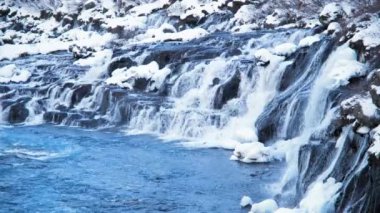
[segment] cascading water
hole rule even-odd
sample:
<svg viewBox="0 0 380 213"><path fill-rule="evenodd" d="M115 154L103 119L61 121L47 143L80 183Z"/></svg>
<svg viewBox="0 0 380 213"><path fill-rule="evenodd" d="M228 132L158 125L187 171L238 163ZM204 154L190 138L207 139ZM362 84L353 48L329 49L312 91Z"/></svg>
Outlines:
<svg viewBox="0 0 380 213"><path fill-rule="evenodd" d="M356 102L342 101L358 93L363 101L373 97L373 87L365 86L368 81L375 85L377 74L364 78L376 65L376 59L364 64L366 55L357 50L352 37L336 39L341 30L335 24L312 29L292 29L295 25L269 30L249 30L256 25L245 23L250 18L244 16L251 2L221 1L203 1L200 9L195 8L191 0L176 4L171 1L118 2L117 11L107 8L102 11L91 3L78 1L43 1L39 7L55 8L61 5L59 13L68 13L60 18L63 26L56 33L78 25L87 30L108 30L103 36L97 37L86 31L65 34L55 41L58 49L22 47L33 54L20 57L6 56L0 52L0 69L14 70L16 78L9 80L0 78L0 99L1 124L21 124L32 125L45 123L92 128L110 128L117 127L128 134L153 133L165 139L180 139L185 147L214 147L234 150L231 160L253 163L286 161L286 168L280 183L274 187L276 204L281 207L308 212L325 212L376 209L376 192L369 195L359 189L364 177L375 177L377 163L367 153L371 140L368 131L380 123L367 118L377 113L377 108L371 103L354 111ZM282 13L277 11L265 19L264 26L274 27ZM85 12L75 16L68 15L85 7L105 16L97 19ZM23 70L27 70L30 74L23 82ZM85 41L91 45L81 47L79 43ZM375 181L364 184L369 189ZM119 26L126 21L127 30ZM59 43L68 39L71 45ZM69 48L75 57L63 50ZM125 11L119 6L128 3ZM118 38L111 36L109 32L117 34ZM72 36L80 42L71 42ZM350 162L343 162L347 156ZM111 18L107 23L104 17ZM55 24L51 19L48 25ZM357 197L349 195L356 193ZM320 32L323 27L327 30Z"/></svg>

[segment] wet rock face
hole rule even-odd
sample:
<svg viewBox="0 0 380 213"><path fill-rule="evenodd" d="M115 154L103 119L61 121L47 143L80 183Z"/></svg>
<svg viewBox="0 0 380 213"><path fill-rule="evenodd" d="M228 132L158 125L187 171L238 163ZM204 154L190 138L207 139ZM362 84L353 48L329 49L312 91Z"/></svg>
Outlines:
<svg viewBox="0 0 380 213"><path fill-rule="evenodd" d="M25 103L21 102L20 103L16 103L10 106L9 111L8 118L8 122L11 124L16 124L24 122L27 118L29 114L29 110L25 108Z"/></svg>
<svg viewBox="0 0 380 213"><path fill-rule="evenodd" d="M91 94L92 86L91 84L85 84L81 85L75 86L77 87L72 90L74 90L73 93L71 100L71 104L72 106L78 104L83 98L87 97Z"/></svg>
<svg viewBox="0 0 380 213"><path fill-rule="evenodd" d="M44 113L43 117L44 121L48 122L49 123L57 124L61 124L66 117L67 119L68 114L66 112L62 112L56 111L58 112L48 112Z"/></svg>
<svg viewBox="0 0 380 213"><path fill-rule="evenodd" d="M230 100L237 97L238 95L240 82L241 80L241 75L239 71L235 71L235 73L231 78L227 80L227 82L219 86L216 92L214 102L214 108L217 109L221 109L225 103Z"/></svg>
<svg viewBox="0 0 380 213"><path fill-rule="evenodd" d="M368 204L367 208L367 212L377 212L380 208L380 159L373 155L370 155L368 160L369 174L369 181L370 185L369 190L367 193L369 198L367 202Z"/></svg>
<svg viewBox="0 0 380 213"><path fill-rule="evenodd" d="M298 179L297 186L297 193L301 198L306 191L308 186L314 181L315 181L319 174L328 167L330 161L332 160L334 152L333 151L335 146L334 142L316 143L311 141L311 143L303 146L300 148L298 164L299 172L300 175Z"/></svg>

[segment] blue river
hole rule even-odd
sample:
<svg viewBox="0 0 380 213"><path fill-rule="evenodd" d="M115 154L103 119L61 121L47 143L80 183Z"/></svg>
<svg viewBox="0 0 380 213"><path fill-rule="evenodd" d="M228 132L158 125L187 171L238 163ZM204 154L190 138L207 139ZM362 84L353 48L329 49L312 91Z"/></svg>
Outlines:
<svg viewBox="0 0 380 213"><path fill-rule="evenodd" d="M150 135L126 135L116 131L90 131L74 128L44 125L24 127L0 127L0 212L248 212L239 206L240 198L244 195L249 195L256 202L273 196L272 185L279 180L282 164L242 164L228 159L232 151L216 149L192 149L183 147L177 142L164 142L158 138Z"/></svg>

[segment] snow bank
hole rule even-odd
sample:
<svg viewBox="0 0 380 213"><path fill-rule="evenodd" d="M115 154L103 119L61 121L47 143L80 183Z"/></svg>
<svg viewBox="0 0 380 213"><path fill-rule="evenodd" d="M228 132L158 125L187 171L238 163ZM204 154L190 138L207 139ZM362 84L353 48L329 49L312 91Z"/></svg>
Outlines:
<svg viewBox="0 0 380 213"><path fill-rule="evenodd" d="M250 142L252 143L248 143L238 144L233 152L233 154L230 159L233 160L239 160L246 163L259 162L268 162L272 160L272 156L271 158L269 151L270 151L269 148L265 147L263 143L257 142Z"/></svg>
<svg viewBox="0 0 380 213"><path fill-rule="evenodd" d="M308 47L319 41L320 41L320 37L317 33L316 35L310 36L304 37L306 38L301 39L298 45L298 46L302 48L304 47Z"/></svg>
<svg viewBox="0 0 380 213"><path fill-rule="evenodd" d="M281 56L288 56L292 54L297 51L297 46L295 44L291 43L284 43L279 45L274 48L274 54Z"/></svg>
<svg viewBox="0 0 380 213"><path fill-rule="evenodd" d="M271 213L275 212L278 208L278 206L277 202L272 199L268 199L263 201L262 202L253 204L249 213Z"/></svg>
<svg viewBox="0 0 380 213"><path fill-rule="evenodd" d="M306 195L300 202L300 209L304 210L307 212L333 212L334 208L334 204L337 197L337 193L342 186L342 183L338 182L333 178L328 178L325 182L321 181L317 182L310 186Z"/></svg>
<svg viewBox="0 0 380 213"><path fill-rule="evenodd" d="M29 71L25 70L17 70L17 69L16 65L12 64L11 64L0 68L0 83L8 83L12 82L17 83L24 82L28 81L31 76L31 74Z"/></svg>
<svg viewBox="0 0 380 213"><path fill-rule="evenodd" d="M159 69L159 66L157 62L152 62L146 65L135 66L128 69L124 68L117 69L112 72L112 76L106 80L106 84L112 84L120 86L125 88L132 89L135 85L135 80L143 78L149 80L153 82L148 89L151 90L157 89L161 86L164 81L166 76L172 71L168 68Z"/></svg>
<svg viewBox="0 0 380 213"><path fill-rule="evenodd" d="M59 37L54 39L48 39L39 43L31 44L7 44L0 47L0 60L7 59L11 60L19 57L25 54L29 55L38 54L45 54L57 51L63 50L67 50L70 46L75 44L81 46L95 47L99 47L103 46L115 38L115 36L109 33L103 35L93 32L88 32L78 29L73 29L63 34Z"/></svg>

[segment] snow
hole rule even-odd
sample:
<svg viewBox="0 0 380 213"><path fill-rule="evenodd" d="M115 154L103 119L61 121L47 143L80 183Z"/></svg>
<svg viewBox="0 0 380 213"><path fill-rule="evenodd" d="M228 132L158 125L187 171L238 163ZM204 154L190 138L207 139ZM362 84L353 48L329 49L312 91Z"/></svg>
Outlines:
<svg viewBox="0 0 380 213"><path fill-rule="evenodd" d="M271 52L268 50L263 48L258 50L254 53L254 55L256 59L265 63L270 61L271 60L273 56Z"/></svg>
<svg viewBox="0 0 380 213"><path fill-rule="evenodd" d="M354 106L359 104L364 115L368 117L376 117L378 114L378 110L375 104L374 105L371 98L372 97L355 95L356 96L354 96L343 101L342 101L341 105L343 109L348 109Z"/></svg>
<svg viewBox="0 0 380 213"><path fill-rule="evenodd" d="M297 51L297 46L293 43L284 43L279 45L274 48L274 52L276 55L283 56L288 56L292 54Z"/></svg>
<svg viewBox="0 0 380 213"><path fill-rule="evenodd" d="M342 186L342 183L338 182L333 178L329 178L325 181L319 181L312 184L309 188L305 197L301 201L299 205L301 209L307 212L333 212L334 208L335 201L337 197L337 194Z"/></svg>
<svg viewBox="0 0 380 213"><path fill-rule="evenodd" d="M319 41L320 41L320 37L317 33L316 35L310 36L304 37L306 38L301 39L298 45L298 46L302 48L304 47L308 47Z"/></svg>
<svg viewBox="0 0 380 213"><path fill-rule="evenodd" d="M237 159L241 161L246 163L259 162L268 162L272 160L272 158L269 153L269 149L259 142L250 142L252 143L248 143L238 144L233 152L233 157L229 158L232 160Z"/></svg>
<svg viewBox="0 0 380 213"><path fill-rule="evenodd" d="M343 9L341 5L337 3L330 3L326 5L325 6L321 12L319 16L322 17L326 18L325 23L329 23L338 19L340 15L341 17L344 13Z"/></svg>
<svg viewBox="0 0 380 213"><path fill-rule="evenodd" d="M170 1L168 0L158 0L152 3L148 3L137 6L131 9L130 11L132 14L136 14L138 16L147 15L151 13L155 10L163 8L165 6L170 4Z"/></svg>
<svg viewBox="0 0 380 213"><path fill-rule="evenodd" d="M364 65L356 60L357 56L356 52L353 49L349 48L347 44L339 47L329 58L326 63L324 68L327 72L326 81L326 85L331 88L334 88L348 84L350 79L354 77L358 77L362 76L366 74L366 70Z"/></svg>
<svg viewBox="0 0 380 213"><path fill-rule="evenodd" d="M240 205L241 207L245 207L252 204L253 203L251 198L248 196L244 196L241 198Z"/></svg>
<svg viewBox="0 0 380 213"><path fill-rule="evenodd" d="M135 81L136 79L143 78L154 82L149 86L149 90L158 89L163 83L166 77L166 76L172 71L168 68L159 69L159 65L154 61L146 65L135 66L128 69L124 68L117 69L113 72L111 77L106 80L106 84L113 84L122 87L130 89L134 88Z"/></svg>
<svg viewBox="0 0 380 213"><path fill-rule="evenodd" d="M234 20L240 24L247 24L251 23L255 21L255 16L253 12L258 9L253 5L242 5L239 10L235 13L234 18Z"/></svg>
<svg viewBox="0 0 380 213"><path fill-rule="evenodd" d="M375 155L378 159L380 156L380 125L379 125L371 131L372 144L368 150L369 153Z"/></svg>
<svg viewBox="0 0 380 213"><path fill-rule="evenodd" d="M279 208L277 202L272 199L268 199L263 201L262 202L253 204L249 213L272 213L276 211Z"/></svg>
<svg viewBox="0 0 380 213"><path fill-rule="evenodd" d="M194 28L188 29L178 32L176 30L173 25L167 24L163 24L162 26L156 29L148 29L145 34L140 35L135 38L140 42L138 43L146 43L164 41L187 41L205 36L205 35L209 34L207 31L201 28Z"/></svg>
<svg viewBox="0 0 380 213"><path fill-rule="evenodd" d="M11 65L7 65L0 68L0 83L7 83L12 82L17 83L24 82L28 81L31 76L31 74L29 71L25 70L18 70L15 64L9 64Z"/></svg>
<svg viewBox="0 0 380 213"><path fill-rule="evenodd" d="M327 33L334 34L338 33L342 31L342 28L338 22L331 22L328 26L327 31L326 29Z"/></svg>
<svg viewBox="0 0 380 213"><path fill-rule="evenodd" d="M370 132L370 128L366 126L362 126L360 127L355 131L358 133L364 135L364 134L368 134Z"/></svg>
<svg viewBox="0 0 380 213"><path fill-rule="evenodd" d="M67 50L71 45L76 44L82 46L95 47L99 47L103 46L114 39L116 37L109 33L103 35L93 32L88 32L78 29L73 29L63 34L59 37L55 39L48 39L39 43L31 44L7 44L0 47L0 60L7 59L11 60L19 57L24 54L32 55L35 54L44 54L51 53L57 51L63 50Z"/></svg>
<svg viewBox="0 0 380 213"><path fill-rule="evenodd" d="M369 117L373 117L377 116L377 108L375 104L374 105L371 98L362 98L364 99L359 99L358 101L361 107L363 114Z"/></svg>
<svg viewBox="0 0 380 213"><path fill-rule="evenodd" d="M355 34L351 40L352 42L356 42L360 40L364 41L363 42L363 45L368 49L379 46L380 44L380 19L377 19L379 20L373 22L367 27L363 29L360 29L359 32L355 33Z"/></svg>

